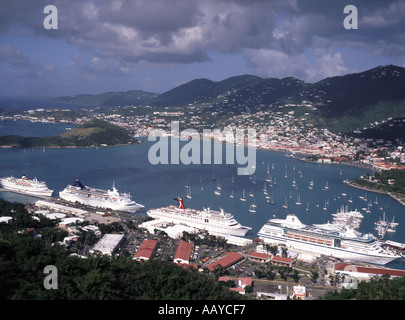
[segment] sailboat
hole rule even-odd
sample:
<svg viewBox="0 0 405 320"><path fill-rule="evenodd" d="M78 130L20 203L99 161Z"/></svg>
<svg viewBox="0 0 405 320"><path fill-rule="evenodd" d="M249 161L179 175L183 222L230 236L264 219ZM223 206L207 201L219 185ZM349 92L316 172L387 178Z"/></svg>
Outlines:
<svg viewBox="0 0 405 320"><path fill-rule="evenodd" d="M245 191L245 189L243 189L243 193L241 198L239 199L242 201L246 202Z"/></svg>
<svg viewBox="0 0 405 320"><path fill-rule="evenodd" d="M300 200L300 195L298 195L296 203L296 205L301 205L302 204Z"/></svg>
<svg viewBox="0 0 405 320"><path fill-rule="evenodd" d="M234 198L234 193L233 188L230 195L230 198Z"/></svg>
<svg viewBox="0 0 405 320"><path fill-rule="evenodd" d="M254 174L252 177L252 184L256 184L257 182L256 181L256 177Z"/></svg>
<svg viewBox="0 0 405 320"><path fill-rule="evenodd" d="M313 189L313 185L314 185L313 179L311 179L311 181L308 187L308 188L312 190Z"/></svg>
<svg viewBox="0 0 405 320"><path fill-rule="evenodd" d="M218 180L217 187L217 188L214 192L215 195L220 196L221 194L221 189L219 181Z"/></svg>
<svg viewBox="0 0 405 320"><path fill-rule="evenodd" d="M191 193L191 186L188 186L187 193L186 197L190 199L192 198Z"/></svg>
<svg viewBox="0 0 405 320"><path fill-rule="evenodd" d="M306 212L307 211L308 213L309 209L309 202L307 202Z"/></svg>
<svg viewBox="0 0 405 320"><path fill-rule="evenodd" d="M285 202L285 203L282 207L282 208L287 209L288 208L287 199L286 197Z"/></svg>
<svg viewBox="0 0 405 320"><path fill-rule="evenodd" d="M272 205L276 204L275 203L273 197L272 197L268 199L267 202Z"/></svg>
<svg viewBox="0 0 405 320"><path fill-rule="evenodd" d="M271 182L271 180L272 182L269 168L269 164L268 163L267 169L266 182Z"/></svg>
<svg viewBox="0 0 405 320"><path fill-rule="evenodd" d="M393 216L392 222L389 222L388 225L387 232L394 232L396 231L396 227L400 224L396 222L394 222L394 220L395 216Z"/></svg>
<svg viewBox="0 0 405 320"><path fill-rule="evenodd" d="M263 190L263 192L266 196L268 193L267 189L267 185L265 181L264 183Z"/></svg>
<svg viewBox="0 0 405 320"><path fill-rule="evenodd" d="M253 188L251 188L251 190L249 194L250 197L254 197Z"/></svg>
<svg viewBox="0 0 405 320"><path fill-rule="evenodd" d="M328 185L328 181L327 181L325 186L322 190L327 192L329 189Z"/></svg>

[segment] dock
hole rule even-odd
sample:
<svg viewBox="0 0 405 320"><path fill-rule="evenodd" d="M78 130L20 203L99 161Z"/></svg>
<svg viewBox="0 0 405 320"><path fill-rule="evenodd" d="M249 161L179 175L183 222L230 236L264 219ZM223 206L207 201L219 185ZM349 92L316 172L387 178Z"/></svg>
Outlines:
<svg viewBox="0 0 405 320"><path fill-rule="evenodd" d="M390 224L389 222L388 222L384 229L384 230L381 236L380 235L380 240L384 239L385 236L388 228L389 228Z"/></svg>

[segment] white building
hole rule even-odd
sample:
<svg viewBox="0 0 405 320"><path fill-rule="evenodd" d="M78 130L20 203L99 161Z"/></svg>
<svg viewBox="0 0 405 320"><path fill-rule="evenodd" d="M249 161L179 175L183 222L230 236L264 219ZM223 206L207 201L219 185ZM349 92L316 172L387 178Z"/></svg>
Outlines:
<svg viewBox="0 0 405 320"><path fill-rule="evenodd" d="M8 224L9 221L13 219L13 217L9 216L4 216L0 217L0 223L3 223L4 222Z"/></svg>
<svg viewBox="0 0 405 320"><path fill-rule="evenodd" d="M90 251L90 253L100 253L110 255L112 255L117 248L124 237L124 235L122 234L105 234Z"/></svg>

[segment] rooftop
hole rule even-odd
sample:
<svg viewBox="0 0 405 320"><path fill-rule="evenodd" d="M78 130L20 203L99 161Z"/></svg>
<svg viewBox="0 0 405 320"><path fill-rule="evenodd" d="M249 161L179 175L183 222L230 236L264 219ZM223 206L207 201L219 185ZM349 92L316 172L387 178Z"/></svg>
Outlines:
<svg viewBox="0 0 405 320"><path fill-rule="evenodd" d="M154 240L150 239L148 240L144 240L138 251L135 255L134 259L141 259L146 260L150 259L153 253L156 248L157 244L157 240Z"/></svg>

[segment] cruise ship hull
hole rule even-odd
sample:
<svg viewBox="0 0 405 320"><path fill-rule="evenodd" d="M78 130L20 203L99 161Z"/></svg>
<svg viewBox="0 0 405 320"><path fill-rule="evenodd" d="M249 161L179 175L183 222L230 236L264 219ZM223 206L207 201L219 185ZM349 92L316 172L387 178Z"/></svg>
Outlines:
<svg viewBox="0 0 405 320"><path fill-rule="evenodd" d="M394 260L400 258L400 256L394 255L380 255L349 251L349 250L335 248L313 243L302 242L298 240L294 240L286 239L282 237L269 236L259 230L258 234L259 238L263 240L265 243L274 244L281 244L293 249L301 250L302 251L319 255L323 255L350 261L354 261L381 265L385 265Z"/></svg>
<svg viewBox="0 0 405 320"><path fill-rule="evenodd" d="M402 257L384 249L379 241L371 238L360 237L356 238L346 238L335 232L328 233L324 232L316 232L304 225L300 225L299 228L272 223L271 220L258 231L258 237L264 242L279 245L284 245L289 248L317 255L323 255L346 260L383 265Z"/></svg>
<svg viewBox="0 0 405 320"><path fill-rule="evenodd" d="M59 192L59 197L64 200L71 202L78 202L85 205L97 208L109 209L113 210L133 213L140 209L145 207L143 205L139 204L132 200L130 195L125 193L123 194L118 193L117 189L113 186L113 190L104 190L86 187L85 187L78 182L81 185L77 186L68 185L63 191Z"/></svg>
<svg viewBox="0 0 405 320"><path fill-rule="evenodd" d="M10 177L11 178L0 178L0 185L4 188L10 191L18 193L23 194L29 195L37 197L52 197L53 190L48 189L44 183L31 180L27 180Z"/></svg>
<svg viewBox="0 0 405 320"><path fill-rule="evenodd" d="M118 211L122 211L129 212L133 213L145 206L138 204L134 204L124 205L120 203L118 203L106 200L107 201L98 201L86 198L87 197L74 196L70 194L63 193L63 191L59 193L59 197L64 200L75 203L76 201L84 205L85 205L97 208L109 209Z"/></svg>
<svg viewBox="0 0 405 320"><path fill-rule="evenodd" d="M169 223L180 224L201 230L205 230L210 233L239 236L245 236L251 228L240 225L228 212L222 215L218 212L214 211L202 211L191 209L180 209L172 206L148 210L147 215L155 219L161 219Z"/></svg>

